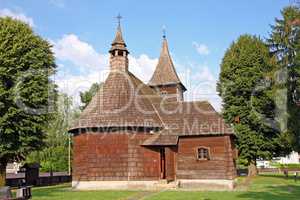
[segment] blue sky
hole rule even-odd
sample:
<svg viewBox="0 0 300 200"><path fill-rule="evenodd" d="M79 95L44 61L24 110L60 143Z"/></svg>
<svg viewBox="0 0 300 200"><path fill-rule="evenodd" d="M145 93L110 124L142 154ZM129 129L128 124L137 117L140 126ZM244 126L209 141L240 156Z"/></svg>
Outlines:
<svg viewBox="0 0 300 200"><path fill-rule="evenodd" d="M162 27L165 26L170 50L178 72L190 91L186 95L187 100L200 99L209 99L216 109L220 110L220 100L215 93L215 85L219 71L219 65L226 49L240 35L246 33L259 35L263 38L267 37L275 17L280 17L280 10L291 2L290 0L224 0L214 1L210 0L170 1L159 1L155 0L147 1L136 0L122 1L118 0L108 1L91 0L87 1L77 0L28 0L24 1L16 0L0 0L0 16L9 15L30 23L34 30L53 44L53 49L59 66L56 80L61 90L73 96L78 102L78 92L87 89L92 82L103 81L105 77L102 72L107 70L108 61L107 52L114 35L116 27L116 21L115 17L119 12L123 16L122 23L123 34L130 52L130 69L139 77L145 81L149 79L155 67L161 46L162 32Z"/></svg>

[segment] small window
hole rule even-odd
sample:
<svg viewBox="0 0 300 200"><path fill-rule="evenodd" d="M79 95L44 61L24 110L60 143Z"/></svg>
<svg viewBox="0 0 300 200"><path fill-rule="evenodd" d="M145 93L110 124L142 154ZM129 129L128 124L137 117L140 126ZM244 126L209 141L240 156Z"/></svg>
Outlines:
<svg viewBox="0 0 300 200"><path fill-rule="evenodd" d="M118 50L120 51L118 51L118 56L123 56L123 51Z"/></svg>
<svg viewBox="0 0 300 200"><path fill-rule="evenodd" d="M162 92L161 90L161 95L167 95L167 91L163 90Z"/></svg>
<svg viewBox="0 0 300 200"><path fill-rule="evenodd" d="M210 158L209 148L203 147L199 147L197 150L197 159L200 160L209 160Z"/></svg>

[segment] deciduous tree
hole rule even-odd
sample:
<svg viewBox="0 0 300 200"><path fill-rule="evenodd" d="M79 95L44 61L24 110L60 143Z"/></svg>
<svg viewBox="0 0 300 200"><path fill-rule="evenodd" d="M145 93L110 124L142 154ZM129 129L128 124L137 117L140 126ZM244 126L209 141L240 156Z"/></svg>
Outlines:
<svg viewBox="0 0 300 200"><path fill-rule="evenodd" d="M69 167L69 152L70 148L69 143L72 136L68 133L68 129L73 121L78 117L78 110L72 107L72 99L65 94L61 93L58 95L57 108L55 111L55 115L49 123L47 130L46 128L47 135L44 141L45 144L42 150L33 152L27 157L26 162L29 163L39 163L41 168L40 168L42 172L50 172L55 171L57 172L68 171Z"/></svg>
<svg viewBox="0 0 300 200"><path fill-rule="evenodd" d="M82 110L84 110L89 103L92 99L93 97L99 89L101 86L102 88L103 83L97 84L99 83L93 83L89 89L90 90L88 90L84 92L80 92L80 98L83 105L79 108Z"/></svg>
<svg viewBox="0 0 300 200"><path fill-rule="evenodd" d="M51 45L45 40L33 32L30 26L20 21L5 17L0 19L0 186L5 185L5 169L8 162L13 161L19 161L24 159L32 151L39 149L43 146L43 140L45 136L45 128L51 116L51 108L55 95L55 88L53 83L50 78L55 72L56 67L54 57L51 49Z"/></svg>

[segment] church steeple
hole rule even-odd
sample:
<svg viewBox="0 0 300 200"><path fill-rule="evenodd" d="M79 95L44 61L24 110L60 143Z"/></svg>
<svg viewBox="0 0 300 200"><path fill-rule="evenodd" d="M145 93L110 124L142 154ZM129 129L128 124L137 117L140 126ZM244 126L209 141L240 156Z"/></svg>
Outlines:
<svg viewBox="0 0 300 200"><path fill-rule="evenodd" d="M111 45L111 47L109 51L110 55L110 66L112 70L125 71L127 72L128 70L128 56L129 52L126 47L126 44L123 38L122 33L120 22L121 17L119 14L117 17L118 21L118 25L115 37Z"/></svg>
<svg viewBox="0 0 300 200"><path fill-rule="evenodd" d="M121 26L122 25L118 24L117 30L114 41L113 40L112 45L119 45L117 44L121 45L124 45L126 48L126 45L123 39L121 28Z"/></svg>
<svg viewBox="0 0 300 200"><path fill-rule="evenodd" d="M148 84L152 87L157 89L161 92L162 96L166 96L167 95L175 100L180 101L184 100L183 99L183 92L187 90L181 82L178 76L176 71L171 57L169 52L167 39L166 38L165 31L163 34L162 48L161 49L159 60L153 75Z"/></svg>

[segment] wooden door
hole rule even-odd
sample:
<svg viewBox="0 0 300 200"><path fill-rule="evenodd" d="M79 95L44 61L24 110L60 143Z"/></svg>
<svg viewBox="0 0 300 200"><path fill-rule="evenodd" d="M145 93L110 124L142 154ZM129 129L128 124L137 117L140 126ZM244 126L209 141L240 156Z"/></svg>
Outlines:
<svg viewBox="0 0 300 200"><path fill-rule="evenodd" d="M165 179L166 177L166 162L165 149L163 146L160 150L160 177L161 179Z"/></svg>
<svg viewBox="0 0 300 200"><path fill-rule="evenodd" d="M175 157L176 151L176 147L166 147L165 150L166 162L165 160L166 170L166 178L168 181L172 181L175 180L176 174L175 176L176 170L176 161Z"/></svg>

